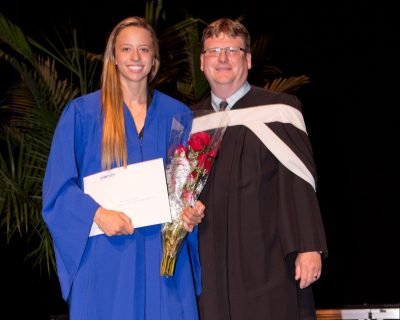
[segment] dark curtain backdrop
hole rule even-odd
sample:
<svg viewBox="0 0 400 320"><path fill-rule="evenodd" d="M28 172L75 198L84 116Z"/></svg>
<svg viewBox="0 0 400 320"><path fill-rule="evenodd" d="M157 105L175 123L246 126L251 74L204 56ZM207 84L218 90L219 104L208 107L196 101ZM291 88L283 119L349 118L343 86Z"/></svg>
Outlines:
<svg viewBox="0 0 400 320"><path fill-rule="evenodd" d="M265 32L271 33L274 38L270 53L271 62L284 71L285 75L309 75L312 82L296 92L303 103L303 110L319 173L318 195L328 238L329 258L324 262L322 279L314 285L315 299L318 308L337 308L354 305L400 304L399 224L397 217L400 213L398 202L399 194L398 125L396 116L399 106L397 97L399 48L398 36L396 32L397 11L383 1L330 1L326 2L286 1L242 1L237 4L231 1L214 2L207 0L193 2L164 0L168 22L180 21L186 16L198 17L208 22L223 16L234 18L244 15L244 23L254 37ZM33 36L48 32L53 28L76 26L88 50L102 52L109 32L118 21L127 15L144 15L144 1L75 1L43 3L39 1L5 0L0 3L0 12L22 27L26 33ZM23 261L27 249L17 243L11 246L5 245L5 239L1 238L1 289L3 298L0 302L1 310L22 313L35 312L41 315L63 313L67 305L61 301L57 280L38 273ZM11 68L1 63L1 94L14 77Z"/></svg>

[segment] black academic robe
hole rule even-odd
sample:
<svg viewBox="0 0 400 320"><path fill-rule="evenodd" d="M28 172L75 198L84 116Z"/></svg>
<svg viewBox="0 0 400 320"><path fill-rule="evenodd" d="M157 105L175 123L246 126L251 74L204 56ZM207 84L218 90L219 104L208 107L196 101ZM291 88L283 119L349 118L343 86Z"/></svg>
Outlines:
<svg viewBox="0 0 400 320"><path fill-rule="evenodd" d="M241 124L227 127L218 155L206 184L199 198L206 205L205 218L199 226L199 240L200 260L202 268L202 293L199 299L200 318L204 320L224 320L263 319L278 320L315 319L315 311L311 286L301 290L294 279L294 263L297 252L312 251L322 251L327 255L327 249L323 224L315 191L313 186L284 166L248 127ZM275 121L266 124L299 158L315 178L315 166L308 134L289 123ZM300 102L295 96L273 92L252 86L250 91L234 105L233 110L263 105L278 104L288 105L301 111ZM193 106L192 110L211 109L211 96Z"/></svg>

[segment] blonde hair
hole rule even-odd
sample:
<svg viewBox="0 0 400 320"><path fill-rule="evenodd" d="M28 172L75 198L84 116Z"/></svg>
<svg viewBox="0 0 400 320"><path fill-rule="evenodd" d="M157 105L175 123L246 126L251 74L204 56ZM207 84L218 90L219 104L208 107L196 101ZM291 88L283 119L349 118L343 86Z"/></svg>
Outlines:
<svg viewBox="0 0 400 320"><path fill-rule="evenodd" d="M119 71L115 63L115 48L116 40L122 29L133 26L144 28L150 32L153 42L153 46L154 58L152 68L148 77L148 84L154 79L158 71L160 64L160 60L158 40L155 31L147 21L141 17L133 16L125 19L118 23L113 29L108 39L104 54L103 68L101 81L102 109L104 116L102 143L102 169L110 169L114 161L117 166L127 166L128 158L126 142L123 103L123 95L120 82Z"/></svg>

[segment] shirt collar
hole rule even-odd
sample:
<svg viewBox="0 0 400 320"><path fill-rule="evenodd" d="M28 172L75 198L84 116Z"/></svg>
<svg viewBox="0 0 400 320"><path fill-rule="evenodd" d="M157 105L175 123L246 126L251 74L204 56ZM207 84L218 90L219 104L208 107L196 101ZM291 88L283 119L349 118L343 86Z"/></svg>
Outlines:
<svg viewBox="0 0 400 320"><path fill-rule="evenodd" d="M247 80L246 82L234 93L225 100L228 102L228 107L227 105L226 110L230 110L236 102L240 99L249 91L251 87ZM219 105L222 100L222 99L218 97L212 92L211 91L211 96L212 106L215 111L219 111Z"/></svg>

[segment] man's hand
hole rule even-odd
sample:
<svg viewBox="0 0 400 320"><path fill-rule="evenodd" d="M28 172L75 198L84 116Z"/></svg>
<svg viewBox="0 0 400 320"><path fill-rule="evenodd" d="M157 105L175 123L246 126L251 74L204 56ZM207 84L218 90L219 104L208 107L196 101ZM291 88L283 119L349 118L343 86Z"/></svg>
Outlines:
<svg viewBox="0 0 400 320"><path fill-rule="evenodd" d="M308 252L298 253L295 262L295 279L300 281L299 285L301 289L308 287L309 285L318 280L321 274L322 267L322 263L321 254L315 250L314 252Z"/></svg>
<svg viewBox="0 0 400 320"><path fill-rule="evenodd" d="M201 201L196 201L194 207L186 207L183 211L182 215L183 225L185 229L189 232L192 232L195 226L199 224L205 216L204 212L205 208Z"/></svg>

